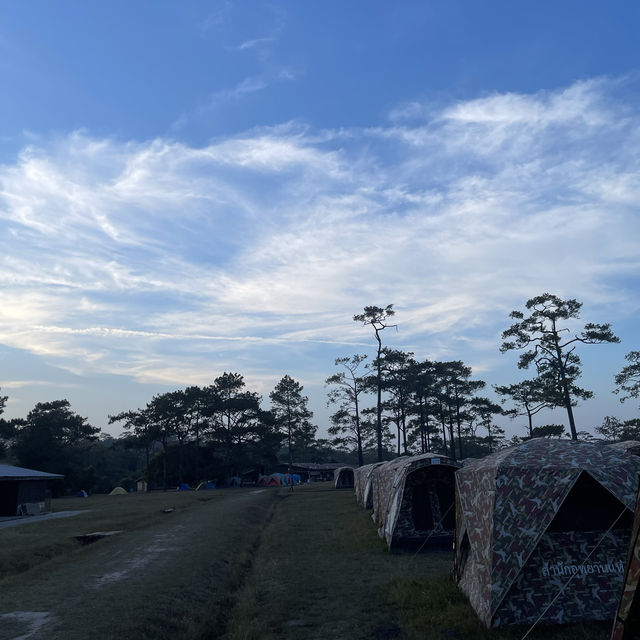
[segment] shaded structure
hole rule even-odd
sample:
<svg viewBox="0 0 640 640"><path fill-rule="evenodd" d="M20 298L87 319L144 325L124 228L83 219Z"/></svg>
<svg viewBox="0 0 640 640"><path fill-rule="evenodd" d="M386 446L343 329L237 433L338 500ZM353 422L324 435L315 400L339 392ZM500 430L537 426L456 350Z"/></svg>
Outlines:
<svg viewBox="0 0 640 640"><path fill-rule="evenodd" d="M49 473L2 464L0 464L0 516L33 515L44 512L53 482L65 479L63 475Z"/></svg>
<svg viewBox="0 0 640 640"><path fill-rule="evenodd" d="M344 463L294 463L290 466L287 464L282 464L278 466L279 471L286 473L290 472L299 476L302 482L333 481L334 477L334 471L344 465Z"/></svg>
<svg viewBox="0 0 640 640"><path fill-rule="evenodd" d="M339 468L334 471L334 485L336 489L350 489L354 488L354 468L349 466L345 466Z"/></svg>
<svg viewBox="0 0 640 640"><path fill-rule="evenodd" d="M456 475L456 548L454 573L459 585L486 626L495 627L505 624L562 623L586 620L607 620L615 616L633 516L640 463L640 458L595 443L537 438L498 452L464 466Z"/></svg>
<svg viewBox="0 0 640 640"><path fill-rule="evenodd" d="M455 473L460 465L449 458L437 454L428 453L411 457L403 456L377 466L372 470L371 479L373 518L378 525L378 536L385 538L389 547L428 543L434 545L452 541L455 529Z"/></svg>

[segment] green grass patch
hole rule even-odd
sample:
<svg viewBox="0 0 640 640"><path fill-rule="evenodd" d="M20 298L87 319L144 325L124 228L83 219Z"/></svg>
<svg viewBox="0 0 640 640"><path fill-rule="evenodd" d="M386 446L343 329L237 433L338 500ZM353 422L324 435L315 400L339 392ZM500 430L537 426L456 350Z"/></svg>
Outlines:
<svg viewBox="0 0 640 640"><path fill-rule="evenodd" d="M408 640L421 640L427 637L434 640L467 639L491 639L520 640L530 628L526 626L505 627L495 630L487 630L478 619L464 595L457 586L449 574L426 579L397 579L390 584L387 591L388 602L398 614L403 630L402 637ZM536 626L528 637L532 639L576 640L609 638L611 623L588 623L560 626Z"/></svg>
<svg viewBox="0 0 640 640"><path fill-rule="evenodd" d="M507 627L496 630L485 630L466 598L451 579L452 555L451 551L390 552L378 536L369 512L358 507L352 493L334 490L326 484L302 488L286 495L262 536L260 551L254 560L252 572L237 595L235 608L230 616L225 640L292 640L303 637L307 640L334 638L385 640L446 640L498 639L521 640L528 627ZM533 639L576 640L609 638L610 624L589 623L581 625L538 627L529 637Z"/></svg>

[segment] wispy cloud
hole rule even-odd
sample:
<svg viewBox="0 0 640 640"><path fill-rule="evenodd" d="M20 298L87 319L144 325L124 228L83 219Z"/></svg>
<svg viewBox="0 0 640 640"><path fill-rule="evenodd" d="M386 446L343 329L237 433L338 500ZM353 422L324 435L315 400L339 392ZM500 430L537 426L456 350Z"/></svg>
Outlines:
<svg viewBox="0 0 640 640"><path fill-rule="evenodd" d="M179 132L192 123L211 117L219 107L231 105L267 89L274 84L293 81L301 73L291 64L283 63L279 61L275 51L279 40L286 26L287 14L283 8L276 5L263 5L264 19L263 33L246 38L237 43L224 45L225 50L235 56L252 59L255 67L252 73L238 79L234 85L210 91L207 96L191 109L181 113L171 125L170 131ZM202 22L201 28L204 33L214 29L221 34L234 20L234 12L239 9L230 3L225 3L219 10L212 13Z"/></svg>
<svg viewBox="0 0 640 640"><path fill-rule="evenodd" d="M488 344L496 335L495 321L531 295L549 290L604 307L624 297L625 282L639 273L640 110L615 94L616 82L599 78L553 92L495 95L448 105L439 110L410 108L422 117L412 124L396 115L387 128L322 131L288 125L248 132L197 148L169 140L126 142L79 133L27 146L14 163L0 166L0 284L4 292L0 313L0 342L30 351L78 372L105 371L176 385L214 374L227 365L264 380L269 366L298 361L323 345L348 353L366 349L366 330L350 320L364 305L396 303L401 330L392 340L412 347L419 357L451 350L451 345ZM474 361L490 364L492 358L478 351ZM625 313L639 304L624 298ZM259 83L238 90L261 90Z"/></svg>

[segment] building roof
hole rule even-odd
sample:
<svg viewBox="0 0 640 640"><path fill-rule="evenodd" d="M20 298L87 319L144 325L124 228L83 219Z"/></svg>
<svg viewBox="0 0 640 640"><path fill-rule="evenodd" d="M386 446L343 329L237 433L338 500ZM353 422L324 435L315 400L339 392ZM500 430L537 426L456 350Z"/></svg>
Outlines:
<svg viewBox="0 0 640 640"><path fill-rule="evenodd" d="M55 474L3 464L0 464L0 480L48 480L65 478L63 475Z"/></svg>
<svg viewBox="0 0 640 640"><path fill-rule="evenodd" d="M334 470L344 466L344 463L299 463L293 462L291 465L292 468L296 468L303 469L309 471L334 471ZM280 466L289 466L284 464Z"/></svg>

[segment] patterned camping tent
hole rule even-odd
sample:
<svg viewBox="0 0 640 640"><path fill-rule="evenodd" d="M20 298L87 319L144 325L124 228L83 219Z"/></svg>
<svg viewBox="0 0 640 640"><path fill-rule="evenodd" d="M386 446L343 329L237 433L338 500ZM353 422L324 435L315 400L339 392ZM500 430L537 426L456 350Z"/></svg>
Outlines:
<svg viewBox="0 0 640 640"><path fill-rule="evenodd" d="M373 505L372 500L372 493L371 489L372 483L372 474L374 469L384 463L377 462L379 463L364 465L358 468L354 469L354 488L357 502L365 509L371 509Z"/></svg>
<svg viewBox="0 0 640 640"><path fill-rule="evenodd" d="M633 514L640 462L638 457L594 443L538 438L498 452L465 466L456 473L456 544L455 573L457 581L481 619L488 627L518 623L562 623L588 619L601 620L613 618L617 603Z"/></svg>
<svg viewBox="0 0 640 640"><path fill-rule="evenodd" d="M334 471L334 485L336 489L354 488L354 468L349 466L345 466L339 468Z"/></svg>
<svg viewBox="0 0 640 640"><path fill-rule="evenodd" d="M636 455L640 455L640 441L634 440L627 440L607 445L609 447L613 449L618 451L622 451Z"/></svg>
<svg viewBox="0 0 640 640"><path fill-rule="evenodd" d="M629 640L640 636L640 591L637 586L640 581L640 501L636 499L636 508L624 579L622 588L622 592L612 633L611 640Z"/></svg>
<svg viewBox="0 0 640 640"><path fill-rule="evenodd" d="M455 516L454 503L455 485L454 474L459 465L450 459L436 454L428 453L411 457L403 456L377 466L371 473L372 486L373 520L378 523L378 532L381 537L385 538L389 547L429 540L434 544L452 538L455 527Z"/></svg>

